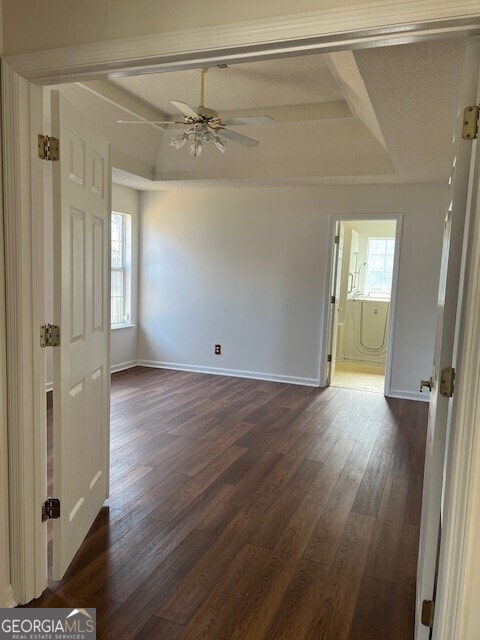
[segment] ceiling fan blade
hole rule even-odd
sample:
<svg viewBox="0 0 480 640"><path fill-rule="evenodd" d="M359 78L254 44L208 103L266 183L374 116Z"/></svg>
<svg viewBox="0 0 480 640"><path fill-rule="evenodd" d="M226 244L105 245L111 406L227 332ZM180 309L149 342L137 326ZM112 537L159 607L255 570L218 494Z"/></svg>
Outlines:
<svg viewBox="0 0 480 640"><path fill-rule="evenodd" d="M229 126L250 125L266 125L271 124L275 121L269 116L244 116L246 117L232 118L224 120L225 125Z"/></svg>
<svg viewBox="0 0 480 640"><path fill-rule="evenodd" d="M226 129L222 129L218 131L218 135L246 147L256 147L260 142L256 140L238 133L232 130Z"/></svg>
<svg viewBox="0 0 480 640"><path fill-rule="evenodd" d="M169 121L151 121L143 120L141 121L137 120L133 121L121 120L117 120L118 125L119 124L151 124L172 125L181 125L184 123Z"/></svg>
<svg viewBox="0 0 480 640"><path fill-rule="evenodd" d="M196 111L189 105L180 101L170 100L170 103L174 106L182 113L186 116L196 119L199 117Z"/></svg>

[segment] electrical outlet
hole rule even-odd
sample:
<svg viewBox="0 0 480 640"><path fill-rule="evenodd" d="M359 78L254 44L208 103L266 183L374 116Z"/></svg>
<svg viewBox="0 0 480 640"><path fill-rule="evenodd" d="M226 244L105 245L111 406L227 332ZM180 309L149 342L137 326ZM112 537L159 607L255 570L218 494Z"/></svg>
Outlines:
<svg viewBox="0 0 480 640"><path fill-rule="evenodd" d="M214 351L215 355L221 355L221 346L220 344L216 344L214 348Z"/></svg>

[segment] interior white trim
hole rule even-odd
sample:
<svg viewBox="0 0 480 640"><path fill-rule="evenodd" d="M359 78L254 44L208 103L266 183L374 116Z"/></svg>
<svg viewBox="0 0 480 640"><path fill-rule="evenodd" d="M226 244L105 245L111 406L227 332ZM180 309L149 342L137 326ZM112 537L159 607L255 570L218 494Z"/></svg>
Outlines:
<svg viewBox="0 0 480 640"><path fill-rule="evenodd" d="M472 154L478 143L467 142L461 138L462 116L464 107L477 102L480 98L477 88L479 80L480 39L470 39L467 43L459 84L452 151L451 178L446 205L453 213L449 226L448 235L449 256L443 256L440 274L439 316L436 331L436 353L432 372L433 382L438 384L441 370L452 365L457 371L457 389L452 398L444 398L434 388L433 413L427 435L427 453L422 508L416 594L416 621L415 636L416 640L431 638L430 631L420 623L422 600L435 598L448 578L451 568L441 562L437 567L437 544L440 518L443 526L455 527L456 512L446 516L446 501L449 493L455 490L456 475L462 472L462 467L468 466L468 458L452 460L452 453L455 441L463 438L468 425L457 422L458 386L463 374L460 351L464 336L464 327L472 310L468 303L465 285L469 278L468 248L471 244L471 237L480 213L470 206L474 167ZM440 542L440 559L458 551L450 548L450 540L443 530ZM461 400L465 402L464 410L477 400L474 394ZM438 607L435 616L433 637L442 630L438 622ZM443 636L449 640L466 640L465 636ZM447 617L455 615L456 605L449 607ZM461 615L468 615L465 609ZM465 486L462 491L469 491Z"/></svg>
<svg viewBox="0 0 480 640"><path fill-rule="evenodd" d="M127 324L110 325L112 326L110 327L111 331L113 331L125 329L133 328L137 326L137 324L135 323L129 323Z"/></svg>
<svg viewBox="0 0 480 640"><path fill-rule="evenodd" d="M388 397L402 399L418 401L425 402L429 403L429 395L426 393L414 392L402 390L392 389L388 392Z"/></svg>
<svg viewBox="0 0 480 640"><path fill-rule="evenodd" d="M295 54L308 53L410 42L416 39L478 33L478 0L379 0L355 6L346 6L242 22L135 37L10 56L6 59L16 72L33 82L44 84L102 78L121 73L137 74L148 71L147 67L161 66L163 70L187 68L217 63Z"/></svg>
<svg viewBox="0 0 480 640"><path fill-rule="evenodd" d="M407 395L399 396L392 395L391 384L391 376L393 364L393 354L395 326L397 305L398 283L403 226L403 214L332 214L330 218L327 251L327 265L325 289L327 295L323 319L322 342L322 352L320 360L319 379L321 387L326 386L327 382L326 372L327 368L327 357L330 351L332 326L332 304L330 303L331 287L332 280L334 276L333 249L336 223L340 221L371 220L394 220L396 224L395 249L389 319L387 351L386 357L384 395L388 397L403 397L407 399ZM413 393L399 391L395 392L408 394L408 399L422 400L421 394L417 398Z"/></svg>
<svg viewBox="0 0 480 640"><path fill-rule="evenodd" d="M111 373L115 373L132 368L138 366L138 361L136 360L126 362L113 365L111 367Z"/></svg>
<svg viewBox="0 0 480 640"><path fill-rule="evenodd" d="M465 234L468 239L466 266L466 280L463 296L464 303L462 329L460 333L451 431L449 435L449 451L446 468L446 475L442 539L439 563L439 574L442 578L438 585L433 635L433 640L475 640L478 636L480 617L478 598L480 591L480 562L478 541L480 533L480 393L480 272L480 168L478 140L472 147L472 167L477 156L477 171L471 180L472 188L467 206L467 223L470 210L473 223Z"/></svg>
<svg viewBox="0 0 480 640"><path fill-rule="evenodd" d="M138 119L146 121L153 120L165 120L166 116L163 112L153 107L139 98L126 91L114 83L102 80L82 83L77 83L77 85L101 98L109 103L122 109L126 112ZM166 130L165 126L150 123L150 126L155 129Z"/></svg>
<svg viewBox="0 0 480 640"><path fill-rule="evenodd" d="M314 378L309 378L268 373L251 371L228 369L217 367L202 366L147 360L140 360L136 363L139 366L164 369L203 373L215 375L219 375L266 381L315 387L319 387L319 380Z"/></svg>
<svg viewBox="0 0 480 640"><path fill-rule="evenodd" d="M342 51L340 52L332 52L326 55L327 64L338 85L341 89L343 94L352 114L359 118L375 137L382 146L388 152L387 146L379 123L364 81L357 64L353 51Z"/></svg>
<svg viewBox="0 0 480 640"><path fill-rule="evenodd" d="M46 526L41 521L41 505L46 497L45 355L39 344L39 328L44 321L43 171L35 162L42 162L36 157L37 149L32 147L32 131L41 132L43 128L43 91L19 76L3 60L2 65L2 105L3 145L4 173L5 263L6 268L8 397L7 401L9 453L11 577L14 601L24 603L41 594L46 586Z"/></svg>
<svg viewBox="0 0 480 640"><path fill-rule="evenodd" d="M0 201L0 607L6 607L13 599L12 588L10 582L10 546L9 523L9 495L8 472L8 443L7 420L7 377L6 354L6 314L4 242L4 230L3 221L4 213L3 202ZM3 183L1 173L0 175L0 191Z"/></svg>

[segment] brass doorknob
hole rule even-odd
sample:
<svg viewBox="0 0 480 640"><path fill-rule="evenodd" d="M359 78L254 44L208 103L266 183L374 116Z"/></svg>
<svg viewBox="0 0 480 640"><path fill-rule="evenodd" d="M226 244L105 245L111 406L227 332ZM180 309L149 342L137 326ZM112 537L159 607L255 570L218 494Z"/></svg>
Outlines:
<svg viewBox="0 0 480 640"><path fill-rule="evenodd" d="M420 383L420 392L423 392L423 387L427 387L430 392L432 390L433 382L433 378L431 377L427 380L421 380Z"/></svg>

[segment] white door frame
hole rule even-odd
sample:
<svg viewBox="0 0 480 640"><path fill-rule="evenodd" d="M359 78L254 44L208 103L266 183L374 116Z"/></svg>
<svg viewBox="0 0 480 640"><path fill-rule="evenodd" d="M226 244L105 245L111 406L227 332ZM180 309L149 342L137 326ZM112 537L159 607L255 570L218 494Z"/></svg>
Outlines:
<svg viewBox="0 0 480 640"><path fill-rule="evenodd" d="M46 496L45 358L39 343L39 326L44 323L43 190L43 167L30 143L32 131L40 132L43 127L43 100L42 89L33 85L18 75L3 60L2 67L2 96L4 179L4 204L7 358L7 407L9 474L9 487L10 577L15 603L24 602L41 594L46 584L46 529L41 520L41 505Z"/></svg>
<svg viewBox="0 0 480 640"><path fill-rule="evenodd" d="M115 73L132 74L197 67L211 64L405 43L480 33L478 0L464 0L453 3L449 0L384 0L354 7L344 7L220 26L138 37L7 57L2 64L3 141L4 167L4 205L6 260L8 420L11 569L11 582L16 603L26 602L41 594L47 583L45 528L40 519L41 504L45 498L45 385L44 354L39 347L38 332L44 321L43 190L43 166L31 144L31 137L43 129L42 89L35 86L105 77ZM4 436L1 446L8 446Z"/></svg>
<svg viewBox="0 0 480 640"><path fill-rule="evenodd" d="M332 306L330 299L334 274L334 252L333 248L335 233L336 223L342 221L375 220L381 221L390 220L396 221L395 247L392 288L388 326L388 338L385 371L384 395L388 397L391 391L391 374L393 362L393 350L398 288L398 282L403 226L403 213L396 214L331 214L329 224L329 231L327 239L327 280L324 316L324 328L322 340L322 355L320 359L320 370L319 374L320 386L325 386L327 382L327 359L330 349L332 334Z"/></svg>
<svg viewBox="0 0 480 640"><path fill-rule="evenodd" d="M416 596L416 612L419 619L423 601L434 599L439 524L442 524L441 554L446 548L444 528L451 525L445 514L446 494L460 490L450 465L454 442L458 436L463 437L472 426L464 423L457 423L454 417L457 413L459 392L464 374L460 355L463 338L464 312L466 308L465 285L468 278L467 270L471 230L475 225L476 212L471 205L474 165L472 161L478 142L468 143L462 138L463 114L464 106L476 103L479 96L477 90L480 66L480 39L468 41L463 67L459 75L459 88L455 110L456 117L452 134L451 166L447 197L445 203L446 222L444 242L450 249L442 254L438 303L439 313L437 317L435 336L435 351L432 373L433 384L426 442L426 453L422 503ZM438 389L442 370L453 366L456 370L456 391L451 398L442 396ZM430 638L430 630L418 623L414 632L417 640ZM434 621L434 636L442 632L442 626ZM450 574L441 571L439 581L443 584ZM468 467L468 458L464 458L461 466ZM440 611L437 606L437 620ZM453 633L448 639L456 637Z"/></svg>
<svg viewBox="0 0 480 640"><path fill-rule="evenodd" d="M463 250L459 298L458 323L455 339L456 378L453 402L450 407L451 422L447 435L447 451L445 466L442 530L433 634L433 640L476 640L480 623L480 608L477 601L480 591L480 556L478 542L480 535L480 333L478 329L480 324L480 181L479 144L478 140L472 144L470 184L466 207L466 224ZM472 170L476 159L478 164L475 174ZM477 57L480 49L480 41L477 45Z"/></svg>
<svg viewBox="0 0 480 640"><path fill-rule="evenodd" d="M4 257L4 233L3 224L0 224L0 604L1 608L12 606L14 602L10 576L9 529L8 470L8 455L7 412L6 408L7 396L6 336L5 276ZM0 222L3 218L3 201L0 201ZM3 190L3 180L0 174L0 190Z"/></svg>
<svg viewBox="0 0 480 640"><path fill-rule="evenodd" d="M344 262L345 233L342 234L342 225L340 221L336 221L333 226L333 232L334 236L332 239L331 234L327 234L327 253L329 248L331 252L330 262L331 268L331 274L328 280L329 284L324 306L324 310L328 310L328 322L324 330L328 333L328 354L324 367L321 360L325 358L326 353L323 349L323 355L320 353L320 372L324 373L325 380L322 385L321 375L318 376L320 386L327 386L331 384L336 368L337 345L339 330L339 326L338 319L340 310L338 304L341 293L340 286ZM335 302L331 303L334 297ZM349 260L351 255L350 251Z"/></svg>

